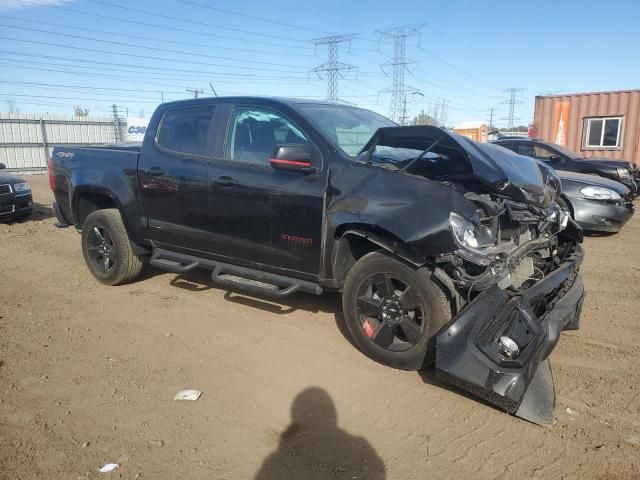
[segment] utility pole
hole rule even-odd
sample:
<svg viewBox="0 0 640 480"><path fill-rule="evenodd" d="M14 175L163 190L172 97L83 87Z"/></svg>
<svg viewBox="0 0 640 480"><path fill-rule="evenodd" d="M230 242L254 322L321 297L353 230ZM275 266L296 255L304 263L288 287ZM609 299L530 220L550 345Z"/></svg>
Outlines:
<svg viewBox="0 0 640 480"><path fill-rule="evenodd" d="M164 103L164 92L162 91L158 92L161 94L161 103Z"/></svg>
<svg viewBox="0 0 640 480"><path fill-rule="evenodd" d="M392 61L381 66L384 73L389 75L388 70L390 67L393 83L391 88L383 90L383 92L391 93L391 98L389 110L389 117L404 126L407 120L407 100L409 96L419 92L419 90L405 85L405 74L408 65L415 62L407 60L406 55L406 46L407 38L420 35L419 29L425 25L423 24L417 25L401 26L379 31L377 32L381 35L380 40L389 39L393 40L394 50Z"/></svg>
<svg viewBox="0 0 640 480"><path fill-rule="evenodd" d="M211 82L209 82L210 87L215 97L218 97L218 95L216 91Z"/></svg>
<svg viewBox="0 0 640 480"><path fill-rule="evenodd" d="M195 88L186 88L186 91L193 94L194 98L198 98L200 93L201 94L204 93L204 90Z"/></svg>
<svg viewBox="0 0 640 480"><path fill-rule="evenodd" d="M502 91L509 94L509 99L501 103L509 105L509 110L508 117L506 117L508 130L512 130L515 125L515 120L519 120L515 115L515 106L522 103L521 101L517 101L517 93L524 91L524 89L520 88L509 88Z"/></svg>
<svg viewBox="0 0 640 480"><path fill-rule="evenodd" d="M310 70L309 73L315 73L321 79L327 79L327 101L334 103L340 103L338 95L338 78L345 78L348 72L357 68L356 66L338 62L339 44L346 43L350 45L351 40L357 35L348 33L347 35L336 35L319 38L312 40L316 47L323 45L327 45L328 55L328 60L324 63Z"/></svg>
<svg viewBox="0 0 640 480"><path fill-rule="evenodd" d="M112 106L114 126L114 138L116 143L120 142L122 141L121 134L120 123L120 119L118 110L118 106L114 103Z"/></svg>

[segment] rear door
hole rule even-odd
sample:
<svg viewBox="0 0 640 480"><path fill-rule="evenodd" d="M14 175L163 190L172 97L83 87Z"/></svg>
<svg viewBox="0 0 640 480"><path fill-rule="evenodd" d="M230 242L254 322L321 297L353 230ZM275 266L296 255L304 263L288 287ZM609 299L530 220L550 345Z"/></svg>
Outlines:
<svg viewBox="0 0 640 480"><path fill-rule="evenodd" d="M310 139L310 135L284 112L276 107L238 104L232 106L229 116L223 159L212 162L210 171L212 187L210 205L224 205L224 234L229 243L224 250L233 253L233 262L286 274L294 272L314 276L319 272L325 183L325 172L322 167L323 156L319 148ZM312 162L317 168L317 173L306 175L302 173L272 169L269 162L276 147L285 144L304 144L312 151Z"/></svg>
<svg viewBox="0 0 640 480"><path fill-rule="evenodd" d="M212 104L202 104L193 105L176 105L165 110L159 122L155 138L145 142L140 156L139 169L140 189L143 203L149 224L150 238L160 246L189 251L202 252L214 248L209 230L209 164L216 147L216 133L217 107Z"/></svg>

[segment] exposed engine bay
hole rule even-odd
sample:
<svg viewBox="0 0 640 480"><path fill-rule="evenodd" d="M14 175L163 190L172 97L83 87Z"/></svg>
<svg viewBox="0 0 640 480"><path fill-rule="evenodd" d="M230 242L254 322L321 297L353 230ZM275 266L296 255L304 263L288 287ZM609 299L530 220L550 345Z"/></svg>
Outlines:
<svg viewBox="0 0 640 480"><path fill-rule="evenodd" d="M556 174L546 166L493 145L479 144L440 129L425 127L421 127L420 135L397 135L375 141L361 155L361 160L383 168L440 182L453 188L475 206L475 218L467 218L455 212L450 213L450 229L458 249L436 257L435 262L464 294L459 304L468 303L477 293L496 283L501 289L522 290L542 279L564 261L581 238L581 232L570 224L570 217L555 201L561 190L560 181Z"/></svg>

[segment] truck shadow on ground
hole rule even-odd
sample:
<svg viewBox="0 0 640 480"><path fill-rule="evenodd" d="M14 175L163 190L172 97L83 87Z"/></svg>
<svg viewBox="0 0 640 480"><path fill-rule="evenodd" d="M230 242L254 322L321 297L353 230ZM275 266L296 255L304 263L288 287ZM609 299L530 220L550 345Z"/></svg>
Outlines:
<svg viewBox="0 0 640 480"><path fill-rule="evenodd" d="M321 312L333 314L336 325L343 337L350 343L353 348L358 349L347 328L341 305L341 294L334 292L326 292L319 296L300 292L288 297L275 299L255 296L216 285L210 278L210 272L205 270L197 270L184 274L177 275L169 282L172 286L193 292L197 292L214 289L224 291L224 300L241 305L259 309L273 314L284 315L300 310L315 313ZM454 394L467 398L491 408L496 411L504 412L493 405L469 393L454 386L441 382L436 378L435 366L431 365L417 372L423 383L429 385L446 390Z"/></svg>

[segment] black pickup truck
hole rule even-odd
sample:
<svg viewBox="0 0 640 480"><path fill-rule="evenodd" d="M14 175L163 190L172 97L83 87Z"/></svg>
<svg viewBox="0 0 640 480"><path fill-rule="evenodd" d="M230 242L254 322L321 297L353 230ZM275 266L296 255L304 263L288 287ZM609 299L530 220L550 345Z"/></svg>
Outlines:
<svg viewBox="0 0 640 480"><path fill-rule="evenodd" d="M428 126L400 127L374 112L348 106L298 100L236 97L191 100L162 104L154 113L142 144L55 148L49 170L58 221L81 230L83 256L93 276L111 286L135 280L147 260L154 267L181 274L201 267L212 271L212 280L225 287L279 297L301 291L319 295L324 291L341 291L345 321L357 347L376 361L396 368L417 369L434 362L438 379L461 387L517 415L542 423L552 420L555 397L548 358L563 330L578 328L584 291L578 270L582 260L582 231L556 203L561 183L550 167L497 146L477 143L448 131Z"/></svg>

